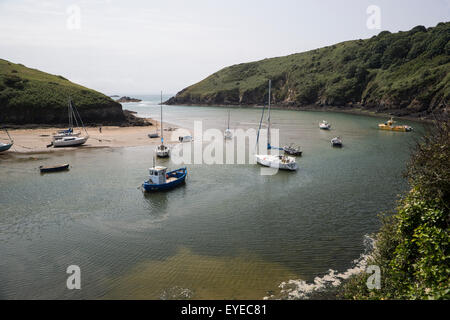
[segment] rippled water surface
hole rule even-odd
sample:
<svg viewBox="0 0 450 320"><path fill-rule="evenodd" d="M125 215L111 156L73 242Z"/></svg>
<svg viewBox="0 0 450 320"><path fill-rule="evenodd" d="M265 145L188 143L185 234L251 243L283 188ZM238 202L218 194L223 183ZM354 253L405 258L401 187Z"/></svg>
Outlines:
<svg viewBox="0 0 450 320"><path fill-rule="evenodd" d="M280 129L280 144L295 142L302 145L305 155L298 159L300 169L296 172L281 172L273 176L261 176L258 165L188 165L189 174L185 185L168 193L144 194L138 187L147 177L147 170L152 163L153 147L87 150L50 154L0 155L0 298L143 298L160 299L183 298L260 298L277 292L282 281L301 279L309 281L331 269L342 271L348 269L363 250L364 235L375 232L379 226L377 214L393 208L398 195L408 187L402 176L412 145L422 130L420 124L403 121L417 129L411 133L380 132L377 128L380 118L333 113L303 112L275 110L272 115L274 127ZM192 129L194 120L203 119L204 128L226 129L227 109L218 107L193 107L167 106L164 113L165 119L174 125ZM231 128L257 128L261 110L233 108L231 112ZM143 116L159 117L159 108L152 97L144 97L144 102L123 105ZM82 289L69 291L66 287L66 268L70 265L80 265L82 276ZM70 172L39 175L38 165L70 162ZM328 140L335 135L344 137L344 149L332 149ZM319 131L318 122L324 119L332 123L333 131ZM175 169L169 159L159 163Z"/></svg>

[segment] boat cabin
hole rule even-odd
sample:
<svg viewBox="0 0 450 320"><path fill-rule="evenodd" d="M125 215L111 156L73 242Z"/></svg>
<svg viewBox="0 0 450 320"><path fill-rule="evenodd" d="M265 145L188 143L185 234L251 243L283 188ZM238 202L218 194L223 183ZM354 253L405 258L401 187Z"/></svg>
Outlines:
<svg viewBox="0 0 450 320"><path fill-rule="evenodd" d="M149 169L149 182L152 184L162 184L166 183L166 176L167 168L162 166L157 166Z"/></svg>

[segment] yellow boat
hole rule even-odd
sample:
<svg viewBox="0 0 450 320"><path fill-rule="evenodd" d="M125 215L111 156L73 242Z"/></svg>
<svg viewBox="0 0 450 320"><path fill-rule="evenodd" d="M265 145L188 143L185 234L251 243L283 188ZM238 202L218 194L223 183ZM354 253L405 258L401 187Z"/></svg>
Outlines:
<svg viewBox="0 0 450 320"><path fill-rule="evenodd" d="M379 124L378 127L382 130L396 131L403 132L408 132L412 130L412 127L405 125L394 125L395 122L392 117L391 119L386 122L383 124Z"/></svg>

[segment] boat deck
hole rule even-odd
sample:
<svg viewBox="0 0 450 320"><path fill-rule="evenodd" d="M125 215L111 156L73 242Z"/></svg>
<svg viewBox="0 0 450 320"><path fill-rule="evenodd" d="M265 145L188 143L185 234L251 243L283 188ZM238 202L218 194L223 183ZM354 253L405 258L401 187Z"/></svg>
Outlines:
<svg viewBox="0 0 450 320"><path fill-rule="evenodd" d="M174 181L178 179L175 177L170 177L166 179L166 182L169 183Z"/></svg>

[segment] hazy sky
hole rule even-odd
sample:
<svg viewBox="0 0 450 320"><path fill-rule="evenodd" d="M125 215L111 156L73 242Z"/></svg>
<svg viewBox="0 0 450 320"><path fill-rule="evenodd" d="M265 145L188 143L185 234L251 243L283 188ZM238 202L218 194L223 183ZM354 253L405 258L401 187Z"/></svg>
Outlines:
<svg viewBox="0 0 450 320"><path fill-rule="evenodd" d="M86 0L72 1L0 0L0 58L55 74L60 74L75 82L108 94L125 94L156 93L162 90L167 93L174 93L224 67L234 64L305 51L347 40L367 38L384 30L392 31L408 30L417 25L434 26L439 22L450 20L450 0L279 0L188 0L144 1ZM369 29L366 22L372 14L367 14L367 8L374 4L380 8L381 29Z"/></svg>

